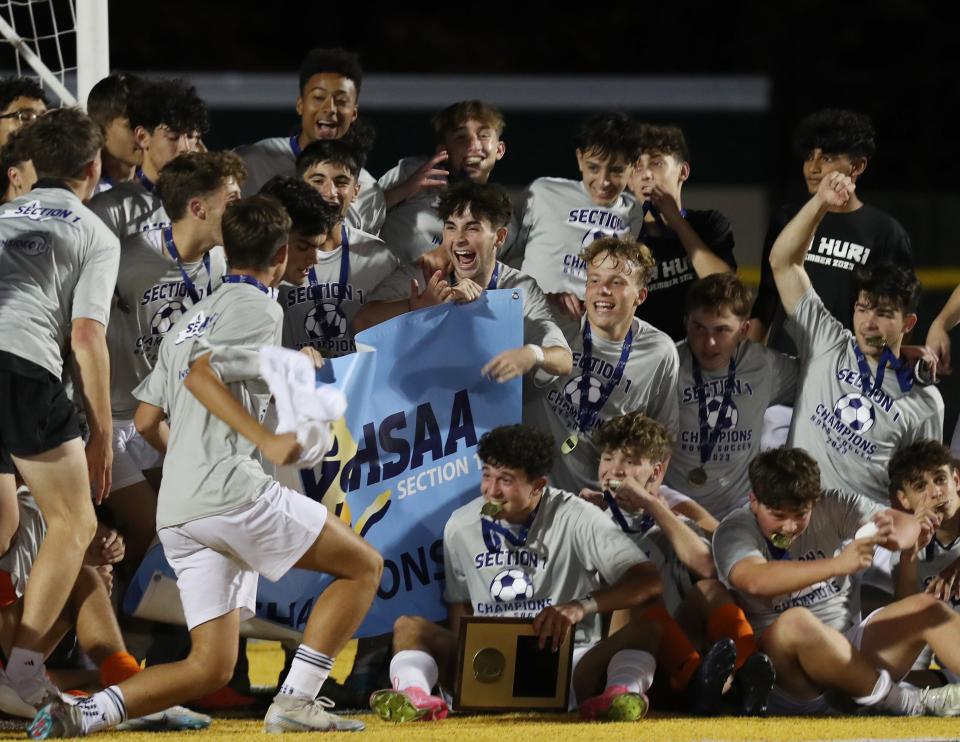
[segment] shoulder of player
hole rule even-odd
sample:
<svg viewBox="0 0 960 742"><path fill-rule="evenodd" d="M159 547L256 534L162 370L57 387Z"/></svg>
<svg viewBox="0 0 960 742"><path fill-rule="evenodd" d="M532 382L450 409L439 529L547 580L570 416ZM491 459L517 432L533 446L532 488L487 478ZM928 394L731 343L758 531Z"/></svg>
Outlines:
<svg viewBox="0 0 960 742"><path fill-rule="evenodd" d="M498 288L506 289L519 287L535 293L543 294L536 279L520 270L498 261L500 267L500 271L498 279Z"/></svg>
<svg viewBox="0 0 960 742"><path fill-rule="evenodd" d="M924 385L914 384L910 391L909 396L914 402L918 406L931 412L922 412L918 415L921 423L926 422L926 419L929 414L938 414L942 417L945 408L945 404L941 393L938 388L932 385Z"/></svg>
<svg viewBox="0 0 960 742"><path fill-rule="evenodd" d="M540 506L541 510L540 517L553 528L558 528L564 521L574 526L582 520L590 521L590 528L594 528L597 522L614 525L612 520L601 510L574 493L554 487L548 485L544 492ZM619 534L619 529L613 526Z"/></svg>
<svg viewBox="0 0 960 742"><path fill-rule="evenodd" d="M479 523L481 519L481 511L484 501L483 497L479 496L456 509L450 514L444 528L444 539L456 538L463 528L476 527Z"/></svg>
<svg viewBox="0 0 960 742"><path fill-rule="evenodd" d="M636 319L634 323L634 335L631 350L636 351L642 350L646 353L657 353L669 358L678 358L678 344L674 342L672 338L660 329L642 319Z"/></svg>
<svg viewBox="0 0 960 742"><path fill-rule="evenodd" d="M737 534L747 533L762 538L757 523L756 518L750 508L744 507L733 511L723 518L714 532L714 544L722 543L724 539L730 538Z"/></svg>
<svg viewBox="0 0 960 742"><path fill-rule="evenodd" d="M382 254L386 251L386 245L383 239L379 237L352 226L348 226L347 231L349 242L349 246L351 253L355 252L360 255L372 257Z"/></svg>
<svg viewBox="0 0 960 742"><path fill-rule="evenodd" d="M717 233L723 233L732 230L731 222L723 212L713 209L688 209L686 212L686 219L695 229L702 228L708 229Z"/></svg>
<svg viewBox="0 0 960 742"><path fill-rule="evenodd" d="M274 153L281 152L285 149L292 154L289 144L289 137L270 137L251 143L239 146L235 149L235 153L242 158L248 155L253 154Z"/></svg>

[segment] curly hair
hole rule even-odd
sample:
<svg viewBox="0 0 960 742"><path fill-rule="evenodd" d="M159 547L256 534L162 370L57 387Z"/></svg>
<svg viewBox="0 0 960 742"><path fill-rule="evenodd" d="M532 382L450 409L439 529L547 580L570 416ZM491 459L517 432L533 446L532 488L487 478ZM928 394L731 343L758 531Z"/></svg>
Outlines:
<svg viewBox="0 0 960 742"><path fill-rule="evenodd" d="M495 230L508 225L512 215L512 207L509 197L503 188L494 184L481 184L466 180L456 183L443 191L439 198L437 209L441 221L445 221L454 215L461 215L468 208L475 219L488 221Z"/></svg>
<svg viewBox="0 0 960 742"><path fill-rule="evenodd" d="M645 244L628 239L613 237L604 237L594 241L581 251L580 258L589 266L598 256L611 257L618 265L621 261L633 263L639 268L637 272L639 286L643 288L650 279L656 264L651 252Z"/></svg>
<svg viewBox="0 0 960 742"><path fill-rule="evenodd" d="M261 187L259 194L273 197L281 203L292 221L292 230L303 236L328 235L340 218L338 207L327 203L317 191L301 179L291 176L274 176Z"/></svg>
<svg viewBox="0 0 960 742"><path fill-rule="evenodd" d="M141 126L151 133L160 125L164 125L175 133L206 132L209 127L208 111L205 103L198 95L194 86L182 79L167 79L146 82L131 89L127 99L127 111L131 129Z"/></svg>
<svg viewBox="0 0 960 742"><path fill-rule="evenodd" d="M603 452L620 450L629 452L637 458L644 458L656 463L665 461L671 452L672 446L671 436L665 427L639 410L605 420L599 427L595 436L596 445Z"/></svg>
<svg viewBox="0 0 960 742"><path fill-rule="evenodd" d="M857 298L863 292L872 304L883 301L887 301L893 304L895 308L906 314L916 311L922 291L921 283L912 269L886 261L879 263L872 263L867 266L858 265L854 270L851 280Z"/></svg>
<svg viewBox="0 0 960 742"><path fill-rule="evenodd" d="M15 99L21 97L33 100L42 100L45 105L49 105L43 89L35 79L27 77L11 77L0 78L0 110L6 109Z"/></svg>
<svg viewBox="0 0 960 742"><path fill-rule="evenodd" d="M759 454L749 465L749 477L754 495L759 502L769 508L777 510L794 511L806 510L816 504L822 498L822 492L819 465L805 450L798 448L774 448Z"/></svg>
<svg viewBox="0 0 960 742"><path fill-rule="evenodd" d="M641 153L639 127L629 116L621 112L607 112L593 115L584 120L579 127L575 141L577 149L584 154L591 152L603 157L608 157L612 160L622 158L632 165L639 159Z"/></svg>
<svg viewBox="0 0 960 742"><path fill-rule="evenodd" d="M477 455L484 464L522 470L530 481L547 475L553 466L555 445L553 440L547 433L531 426L517 424L498 427L482 435L478 443Z"/></svg>
<svg viewBox="0 0 960 742"><path fill-rule="evenodd" d="M641 154L648 154L657 152L663 155L673 156L679 162L689 162L690 157L689 150L683 131L675 125L664 125L642 124L639 129L640 144Z"/></svg>
<svg viewBox="0 0 960 742"><path fill-rule="evenodd" d="M876 150L876 133L870 118L864 114L842 109L823 109L809 115L800 122L794 134L794 150L802 160L817 148L827 154L843 154L853 157L871 158Z"/></svg>
<svg viewBox="0 0 960 742"><path fill-rule="evenodd" d="M359 96L363 74L358 54L341 48L314 48L308 52L301 64L299 71L299 87L302 94L307 83L315 75L325 73L332 73L337 74L352 81Z"/></svg>
<svg viewBox="0 0 960 742"><path fill-rule="evenodd" d="M944 466L949 466L951 471L958 469L958 463L949 448L940 442L932 440L922 440L898 450L891 459L887 468L890 481L889 492L893 506L900 507L896 492L904 489L927 473L935 471Z"/></svg>

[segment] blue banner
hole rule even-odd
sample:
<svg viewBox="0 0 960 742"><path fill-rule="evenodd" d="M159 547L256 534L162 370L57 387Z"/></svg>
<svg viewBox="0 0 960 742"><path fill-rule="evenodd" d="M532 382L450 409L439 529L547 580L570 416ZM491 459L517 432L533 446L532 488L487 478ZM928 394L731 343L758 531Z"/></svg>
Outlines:
<svg viewBox="0 0 960 742"><path fill-rule="evenodd" d="M331 383L345 392L349 404L345 417L335 424L336 442L318 467L301 472L306 495L322 502L383 554L385 567L378 595L357 636L389 633L397 616L413 613L436 621L447 615L442 599L442 530L452 510L479 495L480 467L475 451L479 436L494 427L521 421L521 380L500 384L483 377L479 371L496 354L523 345L522 294L519 290L485 291L477 301L462 305L441 305L401 316L358 334L357 342L371 349L328 361L318 372L318 383ZM257 618L278 627L301 631L315 599L332 578L303 570L293 570L276 584L260 579L257 598ZM134 614L151 582L173 574L157 548L145 560L124 601L124 610Z"/></svg>

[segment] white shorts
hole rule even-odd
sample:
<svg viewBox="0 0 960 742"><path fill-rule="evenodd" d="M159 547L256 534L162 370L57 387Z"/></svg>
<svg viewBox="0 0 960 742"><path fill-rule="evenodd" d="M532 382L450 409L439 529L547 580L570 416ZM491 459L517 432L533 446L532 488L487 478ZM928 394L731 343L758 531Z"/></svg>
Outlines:
<svg viewBox="0 0 960 742"><path fill-rule="evenodd" d="M166 557L176 574L179 591L188 630L238 608L241 612L241 621L254 616L258 578L261 574L268 580L275 581L284 575L314 543L322 531L328 512L325 507L274 482L258 499L251 503L221 514L198 519L179 526L163 528L158 533Z"/></svg>
<svg viewBox="0 0 960 742"><path fill-rule="evenodd" d="M161 468L164 455L155 449L137 432L133 421L126 419L114 419L112 444L114 457L113 461L111 493L145 480L142 472L150 469Z"/></svg>
<svg viewBox="0 0 960 742"><path fill-rule="evenodd" d="M769 697L768 708L770 715L822 715L836 713L829 704L823 694L811 699L804 700L795 698L789 694L777 685L775 685ZM881 609L877 609L847 630L844 635L853 647L859 651L861 645L864 629Z"/></svg>
<svg viewBox="0 0 960 742"><path fill-rule="evenodd" d="M597 643L588 643L590 644L575 645L573 651L571 666L570 685L569 701L568 706L568 711L575 711L578 707L578 702L576 696L574 685L574 676L576 668L583 656L594 647Z"/></svg>

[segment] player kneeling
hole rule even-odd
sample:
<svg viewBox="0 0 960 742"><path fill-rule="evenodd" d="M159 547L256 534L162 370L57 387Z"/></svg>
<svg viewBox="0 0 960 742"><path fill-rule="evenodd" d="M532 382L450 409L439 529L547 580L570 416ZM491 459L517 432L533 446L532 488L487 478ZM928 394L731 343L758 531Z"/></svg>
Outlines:
<svg viewBox="0 0 960 742"><path fill-rule="evenodd" d="M547 486L547 476L552 464L554 440L535 428L517 425L498 428L482 436L477 452L482 463L481 497L454 511L444 529L445 600L449 607L449 629L415 616L402 616L394 626L394 655L389 668L394 689L374 692L370 706L385 720L443 719L449 711L445 699L430 694L435 685L452 688L460 618L471 615L532 618L541 645L557 649L570 631L574 631L573 697L584 700L579 707L584 717L635 721L645 715L648 704L645 693L653 679L658 634L650 624L632 623L604 639L600 639L600 614L644 604L658 597L662 588L657 572L636 545L600 511L576 496ZM504 565L522 565L531 593L511 606L500 602L490 591Z"/></svg>
<svg viewBox="0 0 960 742"><path fill-rule="evenodd" d="M778 682L769 702L772 714L819 714L830 710L824 694L831 691L878 710L901 715L960 716L960 684L925 690L895 682L906 674L927 644L950 671L960 671L960 616L929 594L914 595L881 608L861 620L853 591L858 588L852 577L872 564L876 546L899 550L928 544L937 520L926 514L911 515L884 508L862 496L834 490L821 490L819 465L804 450L779 448L762 453L750 465L750 508L736 511L722 521L714 536L714 552L720 578L735 591L775 668Z"/></svg>

